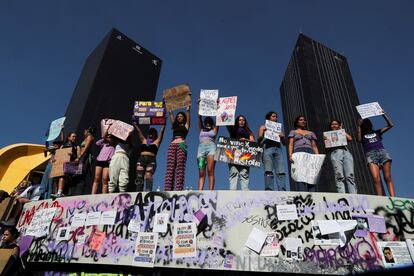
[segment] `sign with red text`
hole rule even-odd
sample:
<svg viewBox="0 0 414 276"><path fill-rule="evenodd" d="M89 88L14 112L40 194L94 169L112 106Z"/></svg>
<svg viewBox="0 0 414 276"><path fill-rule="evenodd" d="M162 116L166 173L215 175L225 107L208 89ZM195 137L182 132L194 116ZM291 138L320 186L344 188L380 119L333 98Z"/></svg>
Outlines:
<svg viewBox="0 0 414 276"><path fill-rule="evenodd" d="M134 119L136 123L143 125L143 124L160 125L165 125L166 122L164 114L165 114L165 107L162 101L135 101L133 113Z"/></svg>
<svg viewBox="0 0 414 276"><path fill-rule="evenodd" d="M196 245L197 241L196 235L197 233L197 228L195 223L174 223L173 240L173 258L192 257L196 257L197 255Z"/></svg>
<svg viewBox="0 0 414 276"><path fill-rule="evenodd" d="M223 97L219 98L219 106L217 112L216 121L216 125L220 126L233 125L235 124L235 116L237 104L237 96L233 96L231 97Z"/></svg>

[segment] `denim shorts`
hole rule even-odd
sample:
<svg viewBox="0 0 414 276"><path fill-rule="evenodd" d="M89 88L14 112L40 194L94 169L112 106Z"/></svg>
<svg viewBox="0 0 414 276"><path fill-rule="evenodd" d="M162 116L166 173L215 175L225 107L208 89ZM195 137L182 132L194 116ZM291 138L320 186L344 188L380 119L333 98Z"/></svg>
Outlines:
<svg viewBox="0 0 414 276"><path fill-rule="evenodd" d="M216 146L214 142L208 142L206 143L200 143L198 149L197 158L201 157L205 157L210 155L214 155L216 150Z"/></svg>
<svg viewBox="0 0 414 276"><path fill-rule="evenodd" d="M367 163L369 165L371 163L382 165L389 161L392 161L391 157L388 152L384 149L381 149L377 150L372 150L366 153Z"/></svg>

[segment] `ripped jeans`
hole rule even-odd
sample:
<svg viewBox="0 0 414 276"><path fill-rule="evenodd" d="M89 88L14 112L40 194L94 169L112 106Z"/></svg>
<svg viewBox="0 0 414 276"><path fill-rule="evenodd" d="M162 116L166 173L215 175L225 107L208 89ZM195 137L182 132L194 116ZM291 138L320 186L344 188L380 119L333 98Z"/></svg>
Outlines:
<svg viewBox="0 0 414 276"><path fill-rule="evenodd" d="M284 159L282 156L283 151L281 147L270 147L264 149L263 158L264 169L265 177L265 190L274 190L274 180L276 174L276 182L278 191L286 191L286 174L285 170Z"/></svg>
<svg viewBox="0 0 414 276"><path fill-rule="evenodd" d="M333 151L330 156L334 171L336 184L336 188L338 193L346 193L345 186L345 182L348 189L348 192L352 194L357 194L357 188L355 182L353 158L350 152L346 149L341 148Z"/></svg>

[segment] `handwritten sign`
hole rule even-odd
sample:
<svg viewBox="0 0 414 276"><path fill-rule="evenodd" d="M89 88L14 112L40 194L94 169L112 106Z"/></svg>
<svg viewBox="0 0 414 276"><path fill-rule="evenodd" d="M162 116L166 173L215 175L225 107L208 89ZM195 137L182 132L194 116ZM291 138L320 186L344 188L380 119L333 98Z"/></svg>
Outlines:
<svg viewBox="0 0 414 276"><path fill-rule="evenodd" d="M49 234L49 228L56 211L56 208L48 208L46 209L42 209L37 211L34 216L29 226L26 231L26 235L28 235L36 237L41 237L45 236Z"/></svg>
<svg viewBox="0 0 414 276"><path fill-rule="evenodd" d="M72 152L72 148L70 146L69 148L65 148L56 150L55 156L53 160L52 161L52 168L50 174L50 178L59 177L64 176L64 163L69 161L70 160L70 156Z"/></svg>
<svg viewBox="0 0 414 276"><path fill-rule="evenodd" d="M383 110L379 104L378 102L373 102L371 103L364 104L357 106L356 107L356 108L362 119L382 115L384 114Z"/></svg>
<svg viewBox="0 0 414 276"><path fill-rule="evenodd" d="M304 182L312 185L316 184L319 178L320 172L326 155L320 154L311 154L303 152L299 152L297 153L293 153L292 157L294 162L291 166L291 175L292 179L298 182Z"/></svg>
<svg viewBox="0 0 414 276"><path fill-rule="evenodd" d="M215 156L215 160L227 163L245 166L249 166L260 167L262 162L263 148L258 143L254 142L244 141L244 142L234 139L223 137L219 137L218 142L216 149Z"/></svg>
<svg viewBox="0 0 414 276"><path fill-rule="evenodd" d="M192 257L197 257L196 244L197 240L196 236L197 232L197 228L195 223L174 223L173 240L173 258Z"/></svg>
<svg viewBox="0 0 414 276"><path fill-rule="evenodd" d="M56 139L59 135L62 129L66 117L62 117L60 118L55 120L51 122L46 140L47 141L52 141Z"/></svg>
<svg viewBox="0 0 414 276"><path fill-rule="evenodd" d="M340 129L340 130L331 131L323 132L323 133L325 140L324 139L325 144L325 148L330 148L342 146L346 146L347 144L346 133L344 129Z"/></svg>
<svg viewBox="0 0 414 276"><path fill-rule="evenodd" d="M237 104L237 96L232 96L234 97L223 97L219 98L219 106L217 112L216 121L216 125L221 126L230 125L234 125L235 123L235 115Z"/></svg>
<svg viewBox="0 0 414 276"><path fill-rule="evenodd" d="M199 114L199 115L206 116L216 116L217 114L217 102L219 90L206 90L202 89L200 93Z"/></svg>
<svg viewBox="0 0 414 276"><path fill-rule="evenodd" d="M185 84L168 89L164 90L163 95L164 101L165 99L166 108L168 112L174 110L190 106L191 103L190 90L189 86Z"/></svg>
<svg viewBox="0 0 414 276"><path fill-rule="evenodd" d="M158 233L147 233L139 232L136 240L135 247L135 251L133 259L132 265L136 266L145 267L154 267L155 255L157 247L158 237Z"/></svg>
<svg viewBox="0 0 414 276"><path fill-rule="evenodd" d="M165 125L165 107L163 102L157 101L135 101L133 115L135 121L139 124L164 125Z"/></svg>
<svg viewBox="0 0 414 276"><path fill-rule="evenodd" d="M131 132L135 129L134 128L133 126L118 120L114 120L112 125L111 126L108 131L108 134L110 134L124 141L126 141Z"/></svg>
<svg viewBox="0 0 414 276"><path fill-rule="evenodd" d="M280 142L280 135L282 131L282 124L277 122L269 121L271 120L266 120L265 124L266 130L264 134L264 137L267 139L272 140L278 142Z"/></svg>

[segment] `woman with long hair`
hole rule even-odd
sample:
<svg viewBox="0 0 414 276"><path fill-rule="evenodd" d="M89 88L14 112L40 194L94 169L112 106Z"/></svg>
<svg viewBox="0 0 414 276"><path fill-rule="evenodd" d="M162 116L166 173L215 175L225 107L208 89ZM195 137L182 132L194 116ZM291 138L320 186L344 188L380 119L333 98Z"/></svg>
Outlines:
<svg viewBox="0 0 414 276"><path fill-rule="evenodd" d="M167 162L165 178L165 191L175 190L179 191L183 190L184 184L185 173L185 169L187 158L187 145L185 140L189 131L190 125L190 106L188 106L186 113L182 112L178 112L175 118L172 111L168 112L172 125L173 135L173 139L169 145L167 153Z"/></svg>
<svg viewBox="0 0 414 276"><path fill-rule="evenodd" d="M84 194L85 190L85 186L86 176L88 174L92 175L92 163L93 163L91 150L95 139L94 137L96 129L92 126L88 126L83 132L84 138L79 147L79 153L75 161L79 162L79 174L74 176L72 180L71 191L71 195L80 195Z"/></svg>
<svg viewBox="0 0 414 276"><path fill-rule="evenodd" d="M288 137L289 139L289 162L294 163L293 157L293 153L299 152L303 152L313 154L320 154L316 144L316 140L317 140L316 136L313 132L308 130L307 122L305 116L301 115L295 118L294 125L295 129L290 132ZM303 182L296 182L297 187L297 191L306 191L310 192L315 191L315 185L311 185Z"/></svg>
<svg viewBox="0 0 414 276"><path fill-rule="evenodd" d="M380 195L385 196L385 192L381 183L381 176L380 174L381 168L388 190L390 197L395 197L394 184L391 177L391 164L392 160L389 154L385 149L382 142L382 134L394 127L388 115L384 112L383 117L387 123L386 127L374 131L372 122L368 119L360 120L357 132L357 138L359 142L361 142L365 152L369 169L374 182L376 195Z"/></svg>
<svg viewBox="0 0 414 276"><path fill-rule="evenodd" d="M136 122L134 122L135 129L137 130L138 134L141 144L141 152L136 165L136 171L137 177L135 182L136 186L136 191L144 191L144 181L146 184L145 191L149 192L152 191L153 185L153 175L156 169L156 156L161 143L163 139L165 128L165 124L161 128L159 134L155 128L150 128L147 137L144 136Z"/></svg>
<svg viewBox="0 0 414 276"><path fill-rule="evenodd" d="M226 126L229 132L230 138L238 140L244 142L249 141L254 142L255 140L253 133L249 127L245 116L239 115L235 120L235 126ZM240 176L240 182L241 190L249 190L249 166L244 166L233 164L229 164L229 176L230 190L237 190L237 184ZM234 153L235 157L238 154Z"/></svg>
<svg viewBox="0 0 414 276"><path fill-rule="evenodd" d="M346 146L338 146L340 147L327 148L327 150L330 154L330 158L334 171L336 185L336 189L338 193L345 193L347 188L348 192L352 194L357 194L357 187L355 181L353 157L349 150ZM342 122L337 119L332 119L329 124L329 131L334 131L342 129ZM348 142L352 141L352 137L347 133L345 131L346 138ZM326 139L326 137L323 138Z"/></svg>
<svg viewBox="0 0 414 276"><path fill-rule="evenodd" d="M199 124L198 122L200 132L199 139L199 145L197 155L197 161L199 172L198 189L203 191L205 179L206 169L207 166L207 170L209 182L209 190L214 190L214 175L215 163L214 156L216 148L215 142L215 138L218 132L219 127L215 125L214 120L210 117L205 117L203 121L201 114L199 116Z"/></svg>
<svg viewBox="0 0 414 276"><path fill-rule="evenodd" d="M266 129L265 125L263 125L259 128L258 137L258 141L262 144L264 148L263 157L264 173L265 181L265 190L274 190L274 180L276 174L276 182L278 191L286 191L286 176L284 160L282 156L283 152L282 149L281 144L285 144L284 134L282 131L279 136L280 138L280 142L273 141L265 138L264 136ZM270 111L265 115L265 119L273 122L277 122L278 117L275 111Z"/></svg>

